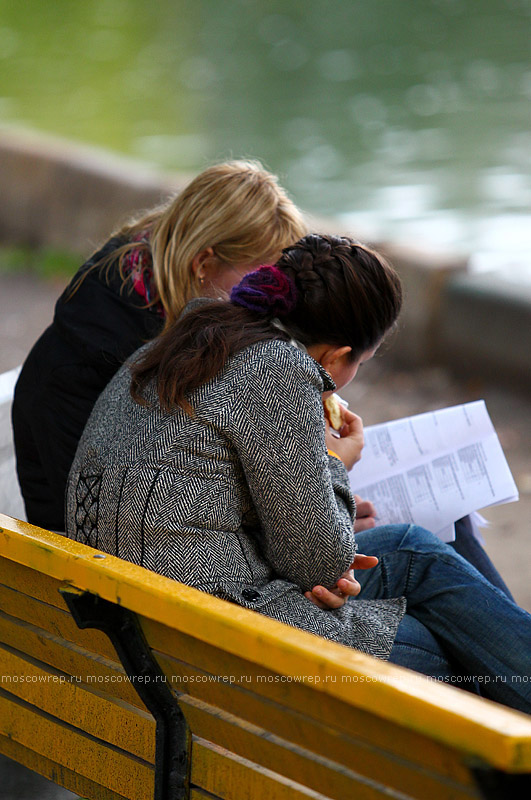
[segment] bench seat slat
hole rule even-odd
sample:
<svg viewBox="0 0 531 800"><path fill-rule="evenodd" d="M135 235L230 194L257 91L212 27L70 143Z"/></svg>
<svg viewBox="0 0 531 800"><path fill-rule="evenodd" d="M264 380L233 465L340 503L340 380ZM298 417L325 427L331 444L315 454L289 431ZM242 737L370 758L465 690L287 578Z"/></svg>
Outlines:
<svg viewBox="0 0 531 800"><path fill-rule="evenodd" d="M11 645L16 649L67 674L80 678L83 683L92 684L104 692L106 687L111 687L113 695L135 707L148 712L131 683L127 679L123 667L118 663L93 654L76 645L28 623L14 619L0 611L0 642Z"/></svg>
<svg viewBox="0 0 531 800"><path fill-rule="evenodd" d="M36 708L0 690L0 735L11 739L42 756L70 770L77 771L84 777L97 783L101 783L114 792L121 792L132 800L144 800L153 795L154 783L154 766L105 743L53 718Z"/></svg>
<svg viewBox="0 0 531 800"><path fill-rule="evenodd" d="M0 647L0 686L11 694L39 708L58 719L83 730L89 734L151 763L155 761L155 722L148 713L132 707L116 698L106 697L88 685L69 680L69 676L45 665L21 656L7 647Z"/></svg>
<svg viewBox="0 0 531 800"><path fill-rule="evenodd" d="M341 800L350 793L353 781L380 784L384 775L386 786L419 800L446 800L450 796L455 800L469 800L479 797L475 786L463 787L423 770L415 769L386 753L376 751L360 753L351 741L344 743L335 731L322 731L321 738L315 741L319 755L315 751L315 747L303 748L264 729L261 725L253 724L189 697L183 696L179 702L194 735L230 749L235 754L260 766L280 773L290 779L299 781L336 800ZM336 749L350 754L350 763L340 763L334 756ZM331 758L327 758L322 747L324 739L329 739Z"/></svg>

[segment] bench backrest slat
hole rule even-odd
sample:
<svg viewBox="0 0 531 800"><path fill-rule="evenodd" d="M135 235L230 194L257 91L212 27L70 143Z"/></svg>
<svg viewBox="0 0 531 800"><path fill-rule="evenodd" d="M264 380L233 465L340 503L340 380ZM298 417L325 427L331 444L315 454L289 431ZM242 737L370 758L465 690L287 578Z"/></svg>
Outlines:
<svg viewBox="0 0 531 800"><path fill-rule="evenodd" d="M193 698L181 697L180 703L194 736L200 737L220 746L225 743L235 755L263 768L280 773L287 778L305 784L335 800L340 800L352 793L352 787L362 785L372 795L376 785L383 791L385 779L392 774L392 784L395 790L408 796L433 800L446 800L449 790L455 800L469 800L470 796L476 796L476 790L470 780L464 786L398 758L391 753L376 749L359 748L356 741L339 736L336 731L322 726L318 734L320 738L307 742L307 748L297 744L296 737L284 738L272 732L270 727L251 723ZM304 727L307 722L301 718L299 726Z"/></svg>
<svg viewBox="0 0 531 800"><path fill-rule="evenodd" d="M77 728L59 721L43 712L36 712L35 708L0 690L0 729L1 733L52 762L60 765L72 771L77 771L90 780L101 783L114 792L120 792L133 800L145 800L153 794L154 771L153 766L110 745L105 747L102 742L83 733Z"/></svg>
<svg viewBox="0 0 531 800"><path fill-rule="evenodd" d="M97 782L90 780L75 770L71 770L35 752L33 748L26 748L12 739L0 736L0 750L1 754L51 780L83 798L90 798L90 800L124 800L123 794L114 792Z"/></svg>
<svg viewBox="0 0 531 800"><path fill-rule="evenodd" d="M117 698L103 694L89 684L83 684L65 674L26 656L3 644L0 648L0 674L11 677L9 681L2 681L0 686L14 696L37 707L60 721L76 726L82 722L84 730L91 735L151 763L155 762L155 722L148 713L132 707Z"/></svg>
<svg viewBox="0 0 531 800"><path fill-rule="evenodd" d="M210 800L214 797L223 800L241 800L246 797L255 800L331 800L330 795L315 791L272 770L258 766L226 749L203 740L197 739L193 742L191 782L196 786L208 793ZM390 790L384 786L364 780L360 775L360 780L352 786L347 797L357 800L414 800L406 795ZM191 798L203 800L204 795L192 791ZM426 800L427 795L423 795L421 800Z"/></svg>
<svg viewBox="0 0 531 800"><path fill-rule="evenodd" d="M3 640L23 651L29 646L28 654L52 666L94 686L103 687L113 684L113 696L117 695L123 700L146 711L134 688L127 681L124 670L108 637L99 630L92 629L80 630L73 619L59 590L65 583L0 556L0 632L5 628L11 628ZM41 647L43 637L46 643ZM37 627L39 635L34 635Z"/></svg>
<svg viewBox="0 0 531 800"><path fill-rule="evenodd" d="M102 632L94 630L86 630L80 631L67 609L62 610L41 601L41 600L5 586L0 576L0 607L4 613L21 620L37 626L46 631L67 641L79 643L83 647L89 651L111 660L118 660L115 651L108 639ZM0 569L7 573L7 566L0 563ZM60 586L59 581L56 586Z"/></svg>
<svg viewBox="0 0 531 800"><path fill-rule="evenodd" d="M5 559L0 577L1 584L63 611L68 611L65 601L57 589L62 583L46 574L14 561Z"/></svg>
<svg viewBox="0 0 531 800"><path fill-rule="evenodd" d="M409 764L409 769L428 769L444 778L460 784L470 785L470 775L462 763L462 753L439 744L397 725L392 726L366 714L353 714L341 702L320 702L321 698L306 686L289 684L289 701L286 701L286 685L281 683L242 683L230 686L218 679L219 673L213 673L155 653L173 690L183 691L192 697L248 721L259 720L268 731L310 749L315 742L319 742L320 752L346 766L357 762L369 764L375 753L387 753L394 760L402 759ZM233 674L250 676L250 670ZM329 736L332 729L335 736Z"/></svg>
<svg viewBox="0 0 531 800"><path fill-rule="evenodd" d="M126 679L124 668L119 664L92 653L73 643L67 641L31 624L18 620L0 611L0 642L5 642L19 651L44 664L53 666L58 670L73 677L77 681L91 686L104 687L112 686L114 696L134 707L146 711L133 685Z"/></svg>
<svg viewBox="0 0 531 800"><path fill-rule="evenodd" d="M71 616L59 592L61 582L5 558L0 558L0 711L0 752L12 757L16 750L22 762L51 778L80 793L90 791L93 797L127 797L142 800L152 794L154 785L155 725L152 716L145 710L106 636L99 631L80 631Z"/></svg>
<svg viewBox="0 0 531 800"><path fill-rule="evenodd" d="M184 634L175 643L179 659L154 650L155 655L173 689L222 708L228 712L249 720L257 719L266 722L269 730L290 737L306 746L304 737L321 737L323 726L337 731L338 736L345 736L364 750L374 748L393 753L458 782L466 782L469 778L468 770L462 765L462 754L454 749L362 710L353 713L350 707L336 698L322 698L313 691L310 685L296 682L283 682L281 676L239 657L232 657L232 664L228 660L227 654L202 643L200 649Z"/></svg>
<svg viewBox="0 0 531 800"><path fill-rule="evenodd" d="M407 674L402 670L331 642L321 641L317 650L313 636L236 606L227 611L227 603L139 567L108 555L100 560L92 549L0 514L0 547L3 554L12 560L93 593L109 601L121 604L129 609L233 654L246 653L250 661L285 675L319 674L321 678L336 677L338 682L323 682L314 688L317 692L343 700L357 710L363 709L389 721L401 724L406 720L408 728L458 749L469 750L479 758L502 769L531 771L531 722L525 716L440 685ZM342 678L355 675L360 679L355 696Z"/></svg>

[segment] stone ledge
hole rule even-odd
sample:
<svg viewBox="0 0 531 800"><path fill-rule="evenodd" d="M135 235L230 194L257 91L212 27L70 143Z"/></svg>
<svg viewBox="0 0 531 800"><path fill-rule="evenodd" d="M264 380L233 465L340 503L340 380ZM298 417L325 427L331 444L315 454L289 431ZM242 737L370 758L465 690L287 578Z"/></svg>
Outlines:
<svg viewBox="0 0 531 800"><path fill-rule="evenodd" d="M183 186L188 178L181 176L169 176L133 161L93 148L81 146L58 138L11 128L2 128L0 132L0 173L2 177L2 202L0 212L0 240L4 242L56 247L70 250L84 258L106 239L111 231L141 210L155 206Z"/></svg>
<svg viewBox="0 0 531 800"><path fill-rule="evenodd" d="M402 364L429 364L437 361L438 346L443 315L442 300L446 287L458 276L467 272L467 259L441 254L432 254L388 243L376 243L377 249L384 254L399 272L404 290L404 308L399 320L398 330L393 345L391 354L395 361Z"/></svg>
<svg viewBox="0 0 531 800"><path fill-rule="evenodd" d="M460 275L448 283L442 295L437 357L458 372L472 377L477 376L497 382L506 381L527 391L531 386L531 287L514 283L496 273Z"/></svg>

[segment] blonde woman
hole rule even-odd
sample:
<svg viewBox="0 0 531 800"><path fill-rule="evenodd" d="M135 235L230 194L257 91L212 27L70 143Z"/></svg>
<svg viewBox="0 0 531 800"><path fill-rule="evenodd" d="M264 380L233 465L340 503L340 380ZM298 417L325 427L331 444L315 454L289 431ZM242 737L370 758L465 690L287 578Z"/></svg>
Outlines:
<svg viewBox="0 0 531 800"><path fill-rule="evenodd" d="M176 197L115 232L106 244L83 265L57 302L53 323L40 337L25 362L15 390L13 422L18 475L29 522L54 530L64 530L64 496L67 478L80 436L96 399L128 355L173 323L185 305L196 296L223 297L244 275L260 264L276 262L283 248L297 241L307 230L301 215L274 177L256 162L235 161L216 165L202 172Z"/></svg>

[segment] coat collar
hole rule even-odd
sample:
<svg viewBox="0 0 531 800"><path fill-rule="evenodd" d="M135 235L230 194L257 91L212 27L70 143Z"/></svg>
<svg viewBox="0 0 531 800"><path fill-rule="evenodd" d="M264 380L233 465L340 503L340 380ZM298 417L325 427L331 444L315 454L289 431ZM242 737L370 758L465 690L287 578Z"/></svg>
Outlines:
<svg viewBox="0 0 531 800"><path fill-rule="evenodd" d="M303 352L317 369L323 381L324 387L323 391L335 391L336 385L329 373L314 359L309 354L305 345L295 339L291 338L288 343ZM271 321L274 326L281 331L290 335L289 331L278 318L273 318Z"/></svg>
<svg viewBox="0 0 531 800"><path fill-rule="evenodd" d="M317 369L323 381L323 391L335 391L337 387L335 383L329 373L323 368L321 364L314 359L308 354L306 354L308 358L312 361L314 365Z"/></svg>
<svg viewBox="0 0 531 800"><path fill-rule="evenodd" d="M331 376L318 361L317 361L309 354L304 346L292 339L291 341L286 343L297 349L300 353L301 359L305 360L314 371L318 373L323 383L323 392L328 391L335 391L337 387Z"/></svg>

